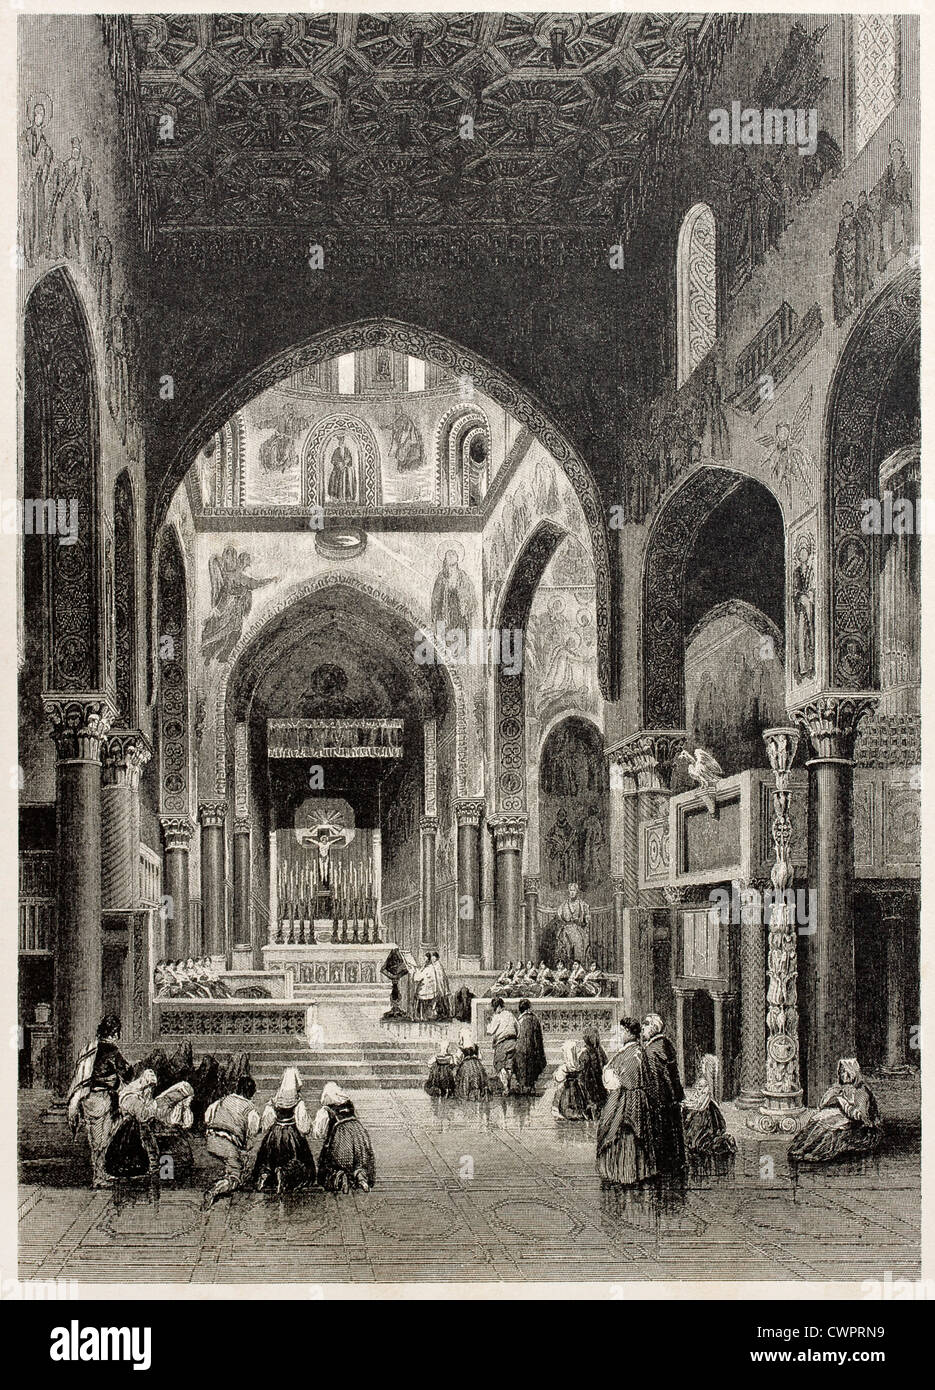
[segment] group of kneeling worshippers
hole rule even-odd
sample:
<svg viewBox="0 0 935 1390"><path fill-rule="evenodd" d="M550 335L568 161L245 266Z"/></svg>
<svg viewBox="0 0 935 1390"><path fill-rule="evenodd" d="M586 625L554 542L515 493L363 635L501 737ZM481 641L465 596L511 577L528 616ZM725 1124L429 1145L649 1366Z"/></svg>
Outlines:
<svg viewBox="0 0 935 1390"><path fill-rule="evenodd" d="M254 1102L256 1083L247 1072L238 1076L230 1092L211 1102L201 1117L208 1154L223 1164L224 1173L205 1193L205 1206L241 1188L278 1193L321 1187L336 1193L347 1193L352 1187L369 1192L376 1179L375 1157L369 1134L356 1115L353 1101L334 1083L325 1084L314 1119L309 1115L302 1097L302 1079L295 1067L286 1067L278 1089L260 1114ZM96 1038L78 1058L68 1096L68 1116L75 1138L83 1123L89 1143L94 1188L111 1187L116 1179L177 1177L192 1170L192 1152L184 1133L197 1125L193 1110L194 1086L183 1080L157 1094L157 1073L144 1064L138 1075L119 1051L120 1019L110 1014L101 1021ZM322 1143L316 1163L309 1141L309 1135ZM172 1166L162 1171L168 1157Z"/></svg>
<svg viewBox="0 0 935 1390"><path fill-rule="evenodd" d="M553 1073L552 1115L559 1121L597 1121L597 1173L608 1182L627 1187L657 1177L677 1175L689 1161L727 1158L737 1150L718 1102L718 1059L710 1053L699 1057L694 1085L684 1090L674 1049L659 1014L648 1014L641 1023L629 1017L618 1021L619 1048L609 1060L596 1032L563 1043L561 1066ZM496 996L486 1031L494 1044L494 1077L488 1077L470 1028L462 1028L457 1044L451 1042L434 1058L424 1088L430 1095L467 1101L485 1099L494 1091L532 1095L547 1064L541 1026L527 999L521 999L515 1016ZM877 1104L854 1058L839 1061L837 1081L823 1096L818 1109L789 1150L789 1158L799 1162L823 1162L843 1155L868 1153L878 1145L881 1133Z"/></svg>

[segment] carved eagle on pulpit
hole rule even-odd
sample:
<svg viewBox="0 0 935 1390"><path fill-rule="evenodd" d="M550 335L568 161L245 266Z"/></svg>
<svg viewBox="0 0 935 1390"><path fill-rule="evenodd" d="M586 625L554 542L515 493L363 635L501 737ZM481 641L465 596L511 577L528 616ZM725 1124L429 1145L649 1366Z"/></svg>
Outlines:
<svg viewBox="0 0 935 1390"><path fill-rule="evenodd" d="M717 814L716 800L712 790L719 778L724 776L723 770L717 761L709 751L700 747L693 750L683 749L676 756L688 762L688 775L705 793L704 799L708 810L713 816Z"/></svg>

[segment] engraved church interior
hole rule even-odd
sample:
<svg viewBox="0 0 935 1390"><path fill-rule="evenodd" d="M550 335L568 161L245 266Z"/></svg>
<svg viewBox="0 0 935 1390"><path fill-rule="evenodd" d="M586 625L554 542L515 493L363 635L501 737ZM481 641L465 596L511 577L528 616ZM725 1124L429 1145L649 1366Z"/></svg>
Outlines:
<svg viewBox="0 0 935 1390"><path fill-rule="evenodd" d="M863 1279L918 1272L920 1128L920 316L917 20L893 15L530 13L349 14L23 15L19 18L18 497L20 1261L31 1277L140 1282ZM220 1169L204 1133L209 1107L252 1076L258 1109L286 1098L292 1068L311 1111L350 1103L372 1140L377 1179L304 1191L277 1205L248 1184L203 1203ZM611 1066L633 1020L668 1037L688 1139L701 1095L723 1142L664 1182L606 1181L600 1108L572 1114L585 1037ZM169 1135L177 1108L134 1121L171 1161L163 1178L100 1176L83 1059L113 1017L124 1062L188 1111L188 1136ZM543 1061L529 1086L512 1086L497 1019L535 1016ZM813 1135L835 1100L863 1146L818 1163ZM427 1076L478 1058L486 1098L427 1094Z"/></svg>

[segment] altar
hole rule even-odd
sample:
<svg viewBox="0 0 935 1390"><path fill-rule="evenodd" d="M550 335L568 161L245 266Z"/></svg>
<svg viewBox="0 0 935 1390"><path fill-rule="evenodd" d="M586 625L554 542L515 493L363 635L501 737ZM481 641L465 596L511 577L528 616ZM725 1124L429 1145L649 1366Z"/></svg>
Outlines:
<svg viewBox="0 0 935 1390"><path fill-rule="evenodd" d="M295 997L315 998L309 987L369 985L383 989L389 999L390 983L379 973L393 947L393 943L323 942L319 944L270 944L262 948L264 971L292 974Z"/></svg>

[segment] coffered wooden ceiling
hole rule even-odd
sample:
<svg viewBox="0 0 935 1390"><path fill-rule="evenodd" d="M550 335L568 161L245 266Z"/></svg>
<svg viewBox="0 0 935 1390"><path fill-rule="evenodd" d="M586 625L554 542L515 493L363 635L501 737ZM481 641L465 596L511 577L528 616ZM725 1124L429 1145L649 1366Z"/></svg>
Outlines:
<svg viewBox="0 0 935 1390"><path fill-rule="evenodd" d="M133 40L162 228L226 227L510 226L599 225L612 221L619 191L626 185L708 18L689 14L312 14L132 16ZM464 116L473 119L473 139L462 138Z"/></svg>

